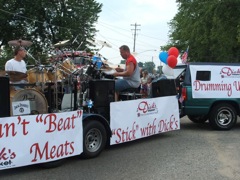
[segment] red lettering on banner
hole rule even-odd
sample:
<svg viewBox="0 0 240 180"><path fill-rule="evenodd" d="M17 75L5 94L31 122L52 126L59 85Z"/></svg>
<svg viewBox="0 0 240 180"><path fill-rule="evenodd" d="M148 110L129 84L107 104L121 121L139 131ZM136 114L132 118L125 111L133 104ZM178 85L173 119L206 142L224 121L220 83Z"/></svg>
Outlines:
<svg viewBox="0 0 240 180"><path fill-rule="evenodd" d="M28 133L28 131L26 129L27 124L31 123L30 122L25 120L24 118L22 121L21 116L19 116L17 117L18 123L9 123L11 124L7 123L3 124L1 122L0 127L0 138L5 137L7 137L12 136L12 137L16 136L17 132L16 128L18 127L15 127L19 125L22 126L22 131L23 135L27 135Z"/></svg>
<svg viewBox="0 0 240 180"><path fill-rule="evenodd" d="M147 101L143 101L139 103L137 111L139 111L145 114L145 113L153 111L156 109L156 105L154 101L152 104L148 104L148 102Z"/></svg>
<svg viewBox="0 0 240 180"><path fill-rule="evenodd" d="M207 91L205 92L210 91L214 92L221 91L226 91L228 96L230 97L232 94L232 86L231 84L223 83L224 82L220 83L204 83L198 80L195 80L193 84L195 88L193 89L196 91Z"/></svg>
<svg viewBox="0 0 240 180"><path fill-rule="evenodd" d="M233 74L233 70L229 67L226 67L222 68L222 69L220 73L221 74L226 74L227 76L231 76Z"/></svg>
<svg viewBox="0 0 240 180"><path fill-rule="evenodd" d="M15 152L11 152L13 151L10 149L7 150L5 147L0 151L0 161L5 161L9 159L14 159L16 156Z"/></svg>
<svg viewBox="0 0 240 180"><path fill-rule="evenodd" d="M233 84L234 87L235 85L236 91L240 91L240 81L234 81Z"/></svg>
<svg viewBox="0 0 240 180"><path fill-rule="evenodd" d="M38 143L33 144L30 149L30 154L34 153L34 159L33 157L32 162L37 162L35 161L40 160L44 158L46 160L62 157L73 154L74 152L74 145L73 147L74 142L70 142L66 141L64 144L60 144L59 146L54 145L51 147L50 148L48 143L47 141L42 150L40 146Z"/></svg>
<svg viewBox="0 0 240 180"><path fill-rule="evenodd" d="M28 131L26 129L26 125L30 123L30 122L25 120L24 118L22 122L22 120L20 116L18 118L18 124L21 124L23 127L23 135L27 135L28 133Z"/></svg>
<svg viewBox="0 0 240 180"><path fill-rule="evenodd" d="M178 120L176 120L176 119L173 115L171 116L169 122L166 118L166 120L160 120L158 125L159 131L158 129L159 134L161 132L165 132L178 129Z"/></svg>
<svg viewBox="0 0 240 180"><path fill-rule="evenodd" d="M151 125L149 122L147 126L148 127L140 128L142 138L143 137L149 136L155 134L156 134L156 124L155 126L156 117Z"/></svg>
<svg viewBox="0 0 240 180"><path fill-rule="evenodd" d="M128 126L126 130L122 130L121 128L116 129L118 130L113 131L113 134L116 134L118 138L119 139L115 141L117 144L123 142L132 141L130 140L135 140L136 138L135 134L138 129L138 125L134 125L137 123L135 121L132 126L132 129L130 130L129 131Z"/></svg>
<svg viewBox="0 0 240 180"><path fill-rule="evenodd" d="M14 137L17 133L15 128L15 124L13 123L9 123L11 124L5 123L7 124L0 124L0 138L5 137L3 136L7 137L10 136Z"/></svg>
<svg viewBox="0 0 240 180"><path fill-rule="evenodd" d="M39 121L37 118L37 122L44 122L44 124L48 124L48 129L45 131L48 133L55 132L53 131L58 131L74 129L75 127L75 119L78 117L73 114L72 117L67 117L66 119L60 118L57 122L57 115L55 114L49 114L42 120L41 118L43 117L41 117Z"/></svg>

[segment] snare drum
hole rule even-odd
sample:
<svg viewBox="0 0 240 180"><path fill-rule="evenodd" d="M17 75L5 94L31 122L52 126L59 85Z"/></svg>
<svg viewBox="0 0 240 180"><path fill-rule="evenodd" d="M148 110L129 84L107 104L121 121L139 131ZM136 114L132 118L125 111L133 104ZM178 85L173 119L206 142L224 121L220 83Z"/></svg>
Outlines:
<svg viewBox="0 0 240 180"><path fill-rule="evenodd" d="M47 101L44 95L39 91L35 89L29 88L30 89L15 90L11 89L10 92L11 111L11 115L13 115L12 104L12 102L20 101L24 101L29 100L30 102L30 108L31 114L43 114L48 112L48 106Z"/></svg>
<svg viewBox="0 0 240 180"><path fill-rule="evenodd" d="M66 77L71 74L72 74L77 71L77 68L74 64L71 59L68 59L64 60L60 67L61 70L62 68L63 74L65 77Z"/></svg>
<svg viewBox="0 0 240 180"><path fill-rule="evenodd" d="M39 82L46 83L48 81L48 77L46 69L38 70L37 68L33 68L27 71L28 77L28 82L31 83L35 83Z"/></svg>

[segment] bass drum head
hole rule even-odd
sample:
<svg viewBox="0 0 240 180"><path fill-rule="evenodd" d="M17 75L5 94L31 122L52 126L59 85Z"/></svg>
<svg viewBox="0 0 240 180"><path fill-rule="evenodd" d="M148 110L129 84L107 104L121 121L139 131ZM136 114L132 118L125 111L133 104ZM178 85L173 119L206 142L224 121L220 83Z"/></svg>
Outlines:
<svg viewBox="0 0 240 180"><path fill-rule="evenodd" d="M30 102L31 114L41 114L48 113L48 106L47 101L45 97L42 93L37 90L33 89L23 89L21 90L16 90L18 91L12 90L10 92L10 99L11 103L13 102L20 101L24 101L29 100ZM12 116L12 112L11 110L11 114Z"/></svg>

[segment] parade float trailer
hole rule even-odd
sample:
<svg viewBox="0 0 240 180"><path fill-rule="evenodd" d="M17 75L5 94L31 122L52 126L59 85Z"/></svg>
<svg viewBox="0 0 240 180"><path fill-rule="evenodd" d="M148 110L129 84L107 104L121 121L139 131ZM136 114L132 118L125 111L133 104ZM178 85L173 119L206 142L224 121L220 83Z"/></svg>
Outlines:
<svg viewBox="0 0 240 180"><path fill-rule="evenodd" d="M26 87L14 93L11 93L9 82L9 77L5 76L0 77L0 85L1 87L0 98L0 170L30 165L37 164L47 167L54 167L61 164L64 159L71 156L79 156L85 158L92 158L98 156L104 149L107 145L115 145L132 141L154 135L180 129L179 106L176 91L172 93L166 85L174 86L174 88L169 88L175 90L175 83L166 81L157 81L153 84L155 97L144 99L134 92L125 92L124 96L129 96L125 100L114 102L114 80L103 77L101 72L95 69L94 65L90 64L84 69L78 73L77 78L72 78L72 83L68 84L73 87L70 93L64 92L60 108L58 98L55 104L50 101L59 92L53 91L50 93L40 93L36 87ZM51 82L49 87L44 89L50 90L57 85ZM56 90L60 89L56 86Z"/></svg>

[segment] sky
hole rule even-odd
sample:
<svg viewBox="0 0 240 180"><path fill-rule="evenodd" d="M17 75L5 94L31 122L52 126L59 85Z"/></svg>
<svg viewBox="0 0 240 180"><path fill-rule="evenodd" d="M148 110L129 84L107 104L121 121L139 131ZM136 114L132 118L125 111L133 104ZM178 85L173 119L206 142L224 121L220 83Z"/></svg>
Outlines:
<svg viewBox="0 0 240 180"><path fill-rule="evenodd" d="M102 56L108 59L108 61L114 64L119 64L122 59L119 52L119 47L122 45L128 45L131 51L135 56L138 62L147 62L152 61L155 63L156 67L160 65L159 54L161 52L160 47L166 45L169 39L168 35L170 28L168 24L172 18L176 15L177 11L177 3L173 0L104 0L95 0L98 2L103 4L102 11L99 15L99 18L95 28L98 30L94 40L98 40L105 41L112 46L110 47L112 48L104 46L99 52ZM135 52L133 52L134 46L134 34L135 24L137 24L136 29Z"/></svg>

